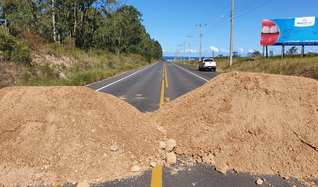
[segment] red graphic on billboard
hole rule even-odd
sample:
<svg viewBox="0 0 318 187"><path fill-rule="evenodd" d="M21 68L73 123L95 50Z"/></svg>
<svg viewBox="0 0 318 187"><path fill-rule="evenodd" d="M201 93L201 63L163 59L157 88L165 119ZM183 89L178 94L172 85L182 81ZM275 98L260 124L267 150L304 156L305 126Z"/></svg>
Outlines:
<svg viewBox="0 0 318 187"><path fill-rule="evenodd" d="M278 26L272 21L270 20L263 20L262 23L262 27L261 40L260 44L263 46L273 45L278 39L280 34Z"/></svg>

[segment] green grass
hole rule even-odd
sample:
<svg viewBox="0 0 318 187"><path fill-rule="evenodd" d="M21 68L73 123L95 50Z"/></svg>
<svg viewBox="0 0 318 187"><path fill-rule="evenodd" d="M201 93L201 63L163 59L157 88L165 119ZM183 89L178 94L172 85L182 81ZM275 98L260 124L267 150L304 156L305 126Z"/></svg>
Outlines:
<svg viewBox="0 0 318 187"><path fill-rule="evenodd" d="M287 56L282 59L280 56L275 56L267 58L257 57L249 57L233 58L233 62L231 67L229 67L229 58L214 58L217 63L217 71L220 72L243 71L248 72L256 72L261 73L274 74L294 76L300 76L314 79L318 80L318 55L309 55L302 58L298 55L292 56ZM189 65L198 66L199 62L196 60L190 61L192 62L186 61L182 61L180 62Z"/></svg>
<svg viewBox="0 0 318 187"><path fill-rule="evenodd" d="M57 43L47 44L38 52L41 54L48 54L57 58L66 57L73 59L73 63L63 64L55 64L45 61L35 64L30 67L23 67L23 70L17 80L15 85L20 86L81 86L111 77L120 73L141 67L149 64L143 56L132 54L124 54L118 57L115 55L107 51L97 50L88 51L76 49L70 50L65 46ZM61 72L69 79L62 79L58 77Z"/></svg>

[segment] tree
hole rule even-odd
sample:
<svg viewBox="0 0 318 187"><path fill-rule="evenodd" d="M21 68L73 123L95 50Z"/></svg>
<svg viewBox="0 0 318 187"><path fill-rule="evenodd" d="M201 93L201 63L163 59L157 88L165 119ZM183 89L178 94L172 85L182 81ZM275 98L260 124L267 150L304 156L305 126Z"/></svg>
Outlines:
<svg viewBox="0 0 318 187"><path fill-rule="evenodd" d="M288 55L290 55L297 54L297 50L299 50L295 47L297 46L294 46L290 48L286 53Z"/></svg>
<svg viewBox="0 0 318 187"><path fill-rule="evenodd" d="M261 52L258 50L254 50L254 52L249 52L247 55L247 56L252 57L257 57L261 56Z"/></svg>
<svg viewBox="0 0 318 187"><path fill-rule="evenodd" d="M269 50L270 57L271 56L275 55L274 54L274 51L273 50Z"/></svg>

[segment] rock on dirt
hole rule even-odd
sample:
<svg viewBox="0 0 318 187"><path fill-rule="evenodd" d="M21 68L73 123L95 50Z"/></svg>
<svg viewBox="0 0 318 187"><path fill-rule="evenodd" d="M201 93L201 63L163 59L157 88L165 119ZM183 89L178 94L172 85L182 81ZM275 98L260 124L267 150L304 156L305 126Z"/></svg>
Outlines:
<svg viewBox="0 0 318 187"><path fill-rule="evenodd" d="M166 159L167 163L171 165L176 164L176 156L174 152L171 152L166 154Z"/></svg>
<svg viewBox="0 0 318 187"><path fill-rule="evenodd" d="M166 146L165 150L168 152L172 151L173 149L176 145L176 141L173 139L169 139L168 141L167 139Z"/></svg>

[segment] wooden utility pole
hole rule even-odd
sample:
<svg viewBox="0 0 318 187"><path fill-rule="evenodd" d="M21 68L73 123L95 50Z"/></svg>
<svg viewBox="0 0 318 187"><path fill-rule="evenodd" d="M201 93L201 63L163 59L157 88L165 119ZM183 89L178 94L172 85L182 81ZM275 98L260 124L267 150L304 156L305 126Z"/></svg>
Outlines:
<svg viewBox="0 0 318 187"><path fill-rule="evenodd" d="M53 29L53 39L55 43L56 41L56 30L55 15L54 4L54 0L52 0L52 15Z"/></svg>
<svg viewBox="0 0 318 187"><path fill-rule="evenodd" d="M234 0L232 0L232 4L231 19L231 30L230 45L230 59L229 66L233 65L232 64L233 52L233 29L234 13Z"/></svg>
<svg viewBox="0 0 318 187"><path fill-rule="evenodd" d="M200 37L200 48L199 57L199 61L201 61L201 57L202 45L202 35L203 37L202 32L202 27L208 26L206 25L208 24L203 25L199 24L201 25L196 25L196 26L201 28Z"/></svg>
<svg viewBox="0 0 318 187"><path fill-rule="evenodd" d="M189 50L189 61L190 63L191 53L191 39L195 36L188 36L189 39L190 37Z"/></svg>

